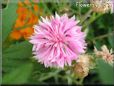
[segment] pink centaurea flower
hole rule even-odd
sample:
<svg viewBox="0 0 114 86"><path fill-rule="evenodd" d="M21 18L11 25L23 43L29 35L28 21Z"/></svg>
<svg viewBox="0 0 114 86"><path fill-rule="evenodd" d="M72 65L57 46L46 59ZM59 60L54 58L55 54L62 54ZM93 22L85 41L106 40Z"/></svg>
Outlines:
<svg viewBox="0 0 114 86"><path fill-rule="evenodd" d="M38 60L38 62L39 62L45 65L45 67L51 67L64 68L65 65L69 65L70 66L73 60L77 60L78 56L82 53L84 53L86 46L85 40L85 36L84 32L81 31L81 26L77 25L80 22L76 20L75 19L74 15L72 18L68 18L67 14L60 16L56 13L55 16L56 17L52 16L51 15L50 19L41 17L42 19L42 21L39 21L39 24L34 26L34 33L30 38L30 43L34 44L33 45L33 53L35 56L34 58Z"/></svg>

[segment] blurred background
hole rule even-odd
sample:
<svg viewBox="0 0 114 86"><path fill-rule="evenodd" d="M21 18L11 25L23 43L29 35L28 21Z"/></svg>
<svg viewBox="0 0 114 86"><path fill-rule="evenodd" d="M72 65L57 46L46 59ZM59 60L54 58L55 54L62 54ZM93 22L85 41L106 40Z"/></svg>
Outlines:
<svg viewBox="0 0 114 86"><path fill-rule="evenodd" d="M80 21L79 25L82 26L82 30L86 33L86 40L88 44L87 47L87 51L88 53L92 53L95 45L99 50L101 46L105 44L110 49L114 49L114 18L113 7L112 9L113 2L108 2L107 0L103 0L103 2L97 2L101 0L99 0L93 1L95 0L67 0L69 1L61 0L48 1L40 0L3 0L2 5L2 76L2 84L81 84L79 83L88 84L114 84L114 78L113 67L112 67L104 62L97 63L98 66L96 67L92 70L90 70L88 76L84 77L83 82L79 81L77 77L72 74L73 68L71 68L71 70L51 68L46 68L32 58L32 46L28 41L28 37L30 37L34 31L33 26L33 25L38 24L38 20L40 20L42 15L45 19L46 15L48 17L55 14L56 11L59 15L63 15L66 12L69 17L76 16L76 19L80 20ZM99 7L94 6L99 4Z"/></svg>

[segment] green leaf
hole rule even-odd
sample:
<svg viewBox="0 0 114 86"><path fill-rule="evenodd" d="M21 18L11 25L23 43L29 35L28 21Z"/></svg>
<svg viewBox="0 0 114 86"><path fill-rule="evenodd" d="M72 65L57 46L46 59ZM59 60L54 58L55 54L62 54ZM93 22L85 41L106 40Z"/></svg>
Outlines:
<svg viewBox="0 0 114 86"><path fill-rule="evenodd" d="M99 76L101 80L103 83L104 84L114 84L114 74L113 67L104 61L100 59L99 61L98 59L98 68Z"/></svg>
<svg viewBox="0 0 114 86"><path fill-rule="evenodd" d="M7 7L4 9L3 8L2 17L2 24L3 34L2 38L3 42L4 42L6 38L7 38L13 27L14 21L15 21L17 16L16 13L17 5L18 7L17 3L13 3L9 2Z"/></svg>
<svg viewBox="0 0 114 86"><path fill-rule="evenodd" d="M114 50L114 43L113 45L114 41L114 37L113 39L114 35L113 33L112 35L108 36L108 41L111 46L111 48L113 48ZM109 27L108 32L108 33L112 33L113 29L112 31Z"/></svg>
<svg viewBox="0 0 114 86"><path fill-rule="evenodd" d="M15 70L10 73L5 75L3 78L2 83L5 84L22 84L27 83L32 71L33 66L32 63L29 63L25 64L21 66L20 67L15 69Z"/></svg>
<svg viewBox="0 0 114 86"><path fill-rule="evenodd" d="M12 44L8 49L4 50L3 55L3 60L2 58L3 66L3 71L5 72L12 71L10 70L14 69L19 66L26 62L28 62L32 56L32 46L29 42L25 41L24 42L15 44Z"/></svg>

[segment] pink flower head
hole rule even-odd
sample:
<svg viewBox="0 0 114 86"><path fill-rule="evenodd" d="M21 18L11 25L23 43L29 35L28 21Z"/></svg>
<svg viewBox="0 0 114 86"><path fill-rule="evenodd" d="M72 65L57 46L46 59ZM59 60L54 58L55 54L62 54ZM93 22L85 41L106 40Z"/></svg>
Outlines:
<svg viewBox="0 0 114 86"><path fill-rule="evenodd" d="M56 12L55 17L51 16L49 20L46 16L46 19L45 20L42 16L42 21L39 21L39 24L34 26L34 32L33 36L30 37L30 43L34 44L33 45L33 54L35 55L35 59L39 60L37 61L45 65L45 67L53 67L62 68L66 65L68 65L70 66L73 60L77 60L78 55L82 53L84 53L84 49L86 48L86 44L84 38L85 40L85 35L82 31L81 33L81 27L77 25L79 21L75 21L75 17L69 18L68 18L67 14L62 15L64 16L59 16Z"/></svg>

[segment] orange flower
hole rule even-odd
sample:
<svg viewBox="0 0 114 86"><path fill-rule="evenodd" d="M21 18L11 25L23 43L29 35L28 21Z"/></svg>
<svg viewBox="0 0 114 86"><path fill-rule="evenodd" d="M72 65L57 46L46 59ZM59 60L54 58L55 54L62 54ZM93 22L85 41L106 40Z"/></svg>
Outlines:
<svg viewBox="0 0 114 86"><path fill-rule="evenodd" d="M24 6L24 4L26 5L31 5L30 0L19 1L18 3L19 8L20 6ZM25 3L23 4L23 3Z"/></svg>
<svg viewBox="0 0 114 86"><path fill-rule="evenodd" d="M24 0L24 3L27 5L31 5L30 0Z"/></svg>
<svg viewBox="0 0 114 86"><path fill-rule="evenodd" d="M24 4L20 1L18 1L18 6L21 7L19 6L24 6Z"/></svg>
<svg viewBox="0 0 114 86"><path fill-rule="evenodd" d="M34 11L36 13L39 15L41 15L42 10L40 9L39 9L38 5L34 4L32 5L30 1L28 0L24 0L23 2L21 1L18 2L18 8L16 12L18 15L18 16L13 28L14 32L13 30L10 37L12 38L10 39L14 39L15 40L16 39L17 40L21 38L27 39L28 37L32 35L33 31L33 30L32 26L37 23L38 23L38 16L32 12ZM30 7L34 6L33 7L33 11L29 10L29 9L24 6L27 5ZM16 37L14 36L19 35Z"/></svg>
<svg viewBox="0 0 114 86"><path fill-rule="evenodd" d="M28 20L28 24L36 24L38 20L38 17L33 14L31 14Z"/></svg>
<svg viewBox="0 0 114 86"><path fill-rule="evenodd" d="M18 7L17 11L15 12L19 15L27 15L29 12L27 8L22 7Z"/></svg>
<svg viewBox="0 0 114 86"><path fill-rule="evenodd" d="M16 30L15 30L11 32L10 36L12 39L17 40L21 38L21 34L20 31Z"/></svg>
<svg viewBox="0 0 114 86"><path fill-rule="evenodd" d="M24 26L25 24L26 15L22 15L21 17L20 15L16 21L15 26L14 24L14 29L17 28Z"/></svg>
<svg viewBox="0 0 114 86"><path fill-rule="evenodd" d="M39 11L38 10L38 5L34 5L34 7L33 7L35 12Z"/></svg>
<svg viewBox="0 0 114 86"><path fill-rule="evenodd" d="M28 28L21 29L20 31L24 39L28 39L28 37L30 37L34 31L35 30L31 27L26 27Z"/></svg>

